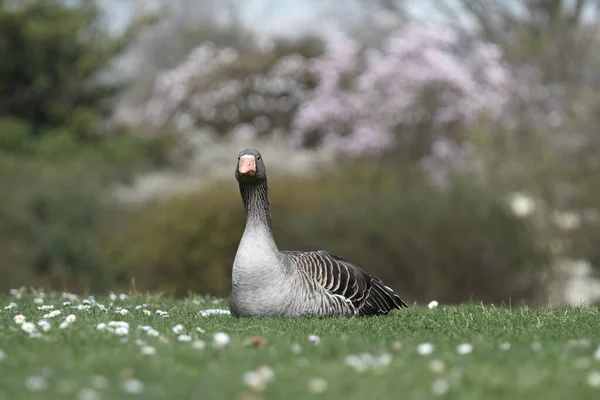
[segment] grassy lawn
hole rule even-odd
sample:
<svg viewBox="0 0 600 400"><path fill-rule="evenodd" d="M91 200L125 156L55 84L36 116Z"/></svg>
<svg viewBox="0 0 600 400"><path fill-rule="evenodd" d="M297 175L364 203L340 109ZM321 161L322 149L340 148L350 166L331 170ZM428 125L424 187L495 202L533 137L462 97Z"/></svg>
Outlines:
<svg viewBox="0 0 600 400"><path fill-rule="evenodd" d="M130 399L298 399L305 398L350 399L426 399L430 398L465 399L547 399L598 398L600 392L600 316L597 308L511 309L477 305L435 308L415 307L386 317L355 319L319 319L297 320L265 319L235 319L227 315L201 316L200 309L226 308L225 302L203 298L176 300L158 296L104 297L90 301L53 294L37 300L32 294L14 295L4 294L0 301L0 399ZM54 310L61 315L45 317L50 325L37 323ZM76 319L61 325L71 313ZM110 321L123 321L129 325L117 324ZM169 314L160 316L157 309Z"/></svg>

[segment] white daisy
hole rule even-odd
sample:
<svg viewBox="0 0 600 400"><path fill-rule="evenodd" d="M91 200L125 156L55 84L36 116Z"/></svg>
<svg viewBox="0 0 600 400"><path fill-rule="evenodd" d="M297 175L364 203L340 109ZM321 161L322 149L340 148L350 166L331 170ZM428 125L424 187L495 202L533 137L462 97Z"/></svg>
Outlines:
<svg viewBox="0 0 600 400"><path fill-rule="evenodd" d="M62 313L61 312L60 310L55 310L43 316L45 317L42 318L53 318L58 316Z"/></svg>
<svg viewBox="0 0 600 400"><path fill-rule="evenodd" d="M428 304L428 308L431 309L437 308L439 304L438 301L434 300L432 301Z"/></svg>
<svg viewBox="0 0 600 400"><path fill-rule="evenodd" d="M149 316L151 315L151 311L150 311L146 309L144 309L143 312L145 315Z"/></svg>
<svg viewBox="0 0 600 400"><path fill-rule="evenodd" d="M220 332L218 332L214 334L213 339L213 347L218 348L223 348L230 344L230 337L226 333Z"/></svg>
<svg viewBox="0 0 600 400"><path fill-rule="evenodd" d="M390 365L393 359L390 353L381 353L377 358L377 363L381 366L386 366Z"/></svg>
<svg viewBox="0 0 600 400"><path fill-rule="evenodd" d="M76 316L73 314L68 315L65 319L65 321L69 323L73 323L76 319Z"/></svg>
<svg viewBox="0 0 600 400"><path fill-rule="evenodd" d="M156 350L154 347L150 346L143 346L140 350L142 355L154 355L156 354Z"/></svg>
<svg viewBox="0 0 600 400"><path fill-rule="evenodd" d="M312 334L314 335L309 335L308 340L309 338L309 341L316 345L320 344L320 343L321 340L319 336Z"/></svg>
<svg viewBox="0 0 600 400"><path fill-rule="evenodd" d="M101 400L102 398L101 394L97 391L93 389L88 387L83 387L78 393L78 399L81 400Z"/></svg>
<svg viewBox="0 0 600 400"><path fill-rule="evenodd" d="M97 323L96 329L99 330L105 330L107 326L105 323L99 323L98 325Z"/></svg>
<svg viewBox="0 0 600 400"><path fill-rule="evenodd" d="M144 383L141 381L137 379L129 379L123 382L123 390L127 393L135 394L139 394L143 392L144 390Z"/></svg>
<svg viewBox="0 0 600 400"><path fill-rule="evenodd" d="M432 386L432 390L434 394L438 395L442 395L446 394L449 390L450 389L450 385L448 381L447 380L442 378L438 378L433 382Z"/></svg>
<svg viewBox="0 0 600 400"><path fill-rule="evenodd" d="M202 340L195 340L192 344L193 349L202 350L206 348L206 343Z"/></svg>
<svg viewBox="0 0 600 400"><path fill-rule="evenodd" d="M587 379L588 385L594 388L600 388L600 372L596 370L592 371L588 374Z"/></svg>
<svg viewBox="0 0 600 400"><path fill-rule="evenodd" d="M129 334L129 330L128 327L122 326L118 326L115 330L115 334L119 336L125 336Z"/></svg>
<svg viewBox="0 0 600 400"><path fill-rule="evenodd" d="M531 347L532 351L537 352L541 351L542 349L542 345L541 343L536 341L531 344Z"/></svg>
<svg viewBox="0 0 600 400"><path fill-rule="evenodd" d="M294 343L290 346L290 350L295 354L300 354L302 351L302 346L298 343Z"/></svg>
<svg viewBox="0 0 600 400"><path fill-rule="evenodd" d="M430 343L422 343L417 346L417 352L421 355L427 355L431 354L434 350L434 345Z"/></svg>
<svg viewBox="0 0 600 400"><path fill-rule="evenodd" d="M327 382L325 379L318 377L320 378L313 378L309 380L308 385L311 392L316 393L321 393L327 390L327 386L328 386Z"/></svg>
<svg viewBox="0 0 600 400"><path fill-rule="evenodd" d="M178 325L173 326L172 331L175 335L180 335L183 331L184 328L183 327L181 324L176 324Z"/></svg>
<svg viewBox="0 0 600 400"><path fill-rule="evenodd" d="M429 362L429 366L430 370L436 373L442 373L445 369L445 365L443 361L438 359L434 359Z"/></svg>
<svg viewBox="0 0 600 400"><path fill-rule="evenodd" d="M21 326L23 331L30 334L36 331L36 327L34 323L28 322L24 322Z"/></svg>
<svg viewBox="0 0 600 400"><path fill-rule="evenodd" d="M24 323L26 319L22 314L18 314L20 315L16 315L13 319L16 324L20 325Z"/></svg>
<svg viewBox="0 0 600 400"><path fill-rule="evenodd" d="M249 371L244 374L242 379L245 385L249 387L251 390L259 392L265 389L267 383L257 371Z"/></svg>
<svg viewBox="0 0 600 400"><path fill-rule="evenodd" d="M32 377L28 377L25 381L25 384L28 390L31 391L41 391L47 388L47 383L44 377L40 376L30 376Z"/></svg>
<svg viewBox="0 0 600 400"><path fill-rule="evenodd" d="M469 354L473 351L473 347L472 344L468 343L465 343L458 345L456 350L458 354L463 355Z"/></svg>
<svg viewBox="0 0 600 400"><path fill-rule="evenodd" d="M183 334L178 336L177 340L181 342L188 342L192 341L192 337L188 335Z"/></svg>
<svg viewBox="0 0 600 400"><path fill-rule="evenodd" d="M272 381L275 377L275 373L272 367L264 365L261 365L257 370L257 372L261 375L262 379L268 382Z"/></svg>

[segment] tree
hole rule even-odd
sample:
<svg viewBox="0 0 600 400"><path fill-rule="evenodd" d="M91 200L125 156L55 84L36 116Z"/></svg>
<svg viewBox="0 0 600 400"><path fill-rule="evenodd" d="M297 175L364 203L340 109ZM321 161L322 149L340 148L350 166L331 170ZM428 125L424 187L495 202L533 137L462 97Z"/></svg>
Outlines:
<svg viewBox="0 0 600 400"><path fill-rule="evenodd" d="M597 23L590 23L590 19L596 20L600 6L599 0L518 0L504 1L472 0L459 0L456 6L444 5L442 1L437 5L454 21L465 21L461 16L466 16L475 26L474 36L500 45L511 62L535 64L541 71L546 82L557 83L580 84L589 78L590 70L598 69L588 62L594 54L598 29Z"/></svg>
<svg viewBox="0 0 600 400"><path fill-rule="evenodd" d="M66 127L82 136L88 133L91 125L101 117L108 115L111 108L110 100L123 88L123 81L112 76L108 78L102 75L110 70L118 56L122 54L142 27L149 22L148 18L137 20L121 36L111 35L103 22L103 15L95 0L78 0L67 2L56 0L0 0L0 117L16 118L29 124L31 135L38 136Z"/></svg>

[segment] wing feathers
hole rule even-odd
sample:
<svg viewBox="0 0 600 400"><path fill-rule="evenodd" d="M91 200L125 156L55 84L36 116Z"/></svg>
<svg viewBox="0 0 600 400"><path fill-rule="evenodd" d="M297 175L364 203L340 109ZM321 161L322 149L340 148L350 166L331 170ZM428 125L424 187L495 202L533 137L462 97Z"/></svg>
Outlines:
<svg viewBox="0 0 600 400"><path fill-rule="evenodd" d="M281 253L287 257L293 264L304 272L305 276L332 296L329 301L341 304L346 303L353 308L355 314L364 315L387 314L392 310L407 307L400 297L395 294L392 289L387 286L380 280L370 275L360 268L349 261L327 252L321 250L312 252L285 251ZM323 298L321 306L324 306L325 298Z"/></svg>

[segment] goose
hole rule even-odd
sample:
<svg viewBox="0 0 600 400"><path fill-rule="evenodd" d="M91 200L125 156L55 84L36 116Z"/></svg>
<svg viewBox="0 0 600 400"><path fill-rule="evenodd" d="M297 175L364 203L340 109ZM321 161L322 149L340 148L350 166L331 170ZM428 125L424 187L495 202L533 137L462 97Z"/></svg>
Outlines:
<svg viewBox="0 0 600 400"><path fill-rule="evenodd" d="M229 298L229 310L233 317L331 317L385 315L396 309L407 307L405 302L380 280L346 259L322 250L312 251L279 251L274 239L270 209L266 169L262 156L257 149L246 149L239 153L235 174L244 206L246 218L244 230L233 263L231 292Z"/></svg>

